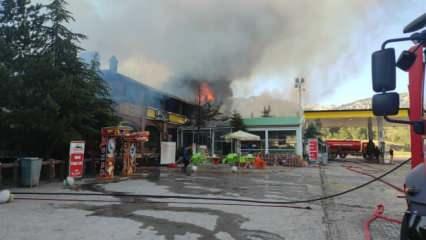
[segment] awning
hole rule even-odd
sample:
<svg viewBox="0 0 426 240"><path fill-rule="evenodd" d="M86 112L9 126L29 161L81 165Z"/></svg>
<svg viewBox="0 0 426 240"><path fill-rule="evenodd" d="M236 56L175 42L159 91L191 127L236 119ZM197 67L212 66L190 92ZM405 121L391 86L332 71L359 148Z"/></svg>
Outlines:
<svg viewBox="0 0 426 240"><path fill-rule="evenodd" d="M260 141L260 137L256 135L246 132L240 130L236 132L230 133L224 136L225 140L233 140L231 139L242 141Z"/></svg>

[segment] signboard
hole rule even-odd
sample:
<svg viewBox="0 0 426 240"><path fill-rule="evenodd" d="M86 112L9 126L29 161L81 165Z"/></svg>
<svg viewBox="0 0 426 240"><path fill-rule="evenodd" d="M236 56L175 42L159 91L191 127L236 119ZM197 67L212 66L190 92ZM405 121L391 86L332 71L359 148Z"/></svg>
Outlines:
<svg viewBox="0 0 426 240"><path fill-rule="evenodd" d="M173 124L181 125L187 123L189 120L183 115L178 114L169 112L168 115L168 121Z"/></svg>
<svg viewBox="0 0 426 240"><path fill-rule="evenodd" d="M147 108L146 111L146 118L154 120L156 119L157 111L155 109L151 108Z"/></svg>
<svg viewBox="0 0 426 240"><path fill-rule="evenodd" d="M176 142L161 142L161 158L160 163L161 165L165 165L175 163L176 153Z"/></svg>
<svg viewBox="0 0 426 240"><path fill-rule="evenodd" d="M85 142L83 141L73 141L70 143L69 164L69 175L70 177L79 178L83 177L84 156L85 148Z"/></svg>
<svg viewBox="0 0 426 240"><path fill-rule="evenodd" d="M312 161L318 161L319 150L318 147L318 139L314 138L308 140L308 150L309 160Z"/></svg>

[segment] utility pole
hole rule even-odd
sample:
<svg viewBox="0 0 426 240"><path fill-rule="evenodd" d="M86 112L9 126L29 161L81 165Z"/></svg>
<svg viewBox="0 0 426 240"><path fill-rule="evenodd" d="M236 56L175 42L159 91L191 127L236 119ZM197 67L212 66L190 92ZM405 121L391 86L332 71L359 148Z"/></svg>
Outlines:
<svg viewBox="0 0 426 240"><path fill-rule="evenodd" d="M197 99L196 99L198 103L198 115L196 120L197 134L196 145L200 144L200 137L201 119L201 112L202 114L201 107L201 81L198 85L197 94ZM194 135L195 133L193 129L193 145L195 140Z"/></svg>
<svg viewBox="0 0 426 240"><path fill-rule="evenodd" d="M294 87L297 89L298 93L298 102L299 112L299 116L300 118L303 114L303 91L305 91L304 85L305 83L304 77L297 77L296 76L295 83Z"/></svg>

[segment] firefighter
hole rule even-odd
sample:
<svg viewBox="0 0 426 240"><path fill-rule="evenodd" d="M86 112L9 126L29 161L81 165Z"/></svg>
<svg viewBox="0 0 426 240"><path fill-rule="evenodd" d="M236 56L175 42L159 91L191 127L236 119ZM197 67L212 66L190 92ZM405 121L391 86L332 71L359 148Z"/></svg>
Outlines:
<svg viewBox="0 0 426 240"><path fill-rule="evenodd" d="M381 152L379 148L376 146L375 145L374 152L375 158L378 162L379 161Z"/></svg>
<svg viewBox="0 0 426 240"><path fill-rule="evenodd" d="M375 150L376 148L374 142L371 140L370 139L367 145L367 151L366 153L369 160L371 160L375 155Z"/></svg>
<svg viewBox="0 0 426 240"><path fill-rule="evenodd" d="M394 155L394 151L391 147L389 151L390 159L391 164L393 161Z"/></svg>

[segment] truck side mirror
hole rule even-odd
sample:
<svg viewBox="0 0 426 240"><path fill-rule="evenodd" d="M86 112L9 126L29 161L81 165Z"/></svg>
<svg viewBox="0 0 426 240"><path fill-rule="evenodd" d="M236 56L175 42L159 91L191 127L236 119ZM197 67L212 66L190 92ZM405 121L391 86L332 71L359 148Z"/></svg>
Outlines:
<svg viewBox="0 0 426 240"><path fill-rule="evenodd" d="M373 114L376 116L389 116L398 114L399 110L400 103L399 98L399 94L394 92L390 92L392 93L388 93L378 94L374 95L372 101Z"/></svg>
<svg viewBox="0 0 426 240"><path fill-rule="evenodd" d="M396 72L395 51L393 48L389 48L377 51L372 54L372 70L373 90L376 92L382 92L395 90L396 86Z"/></svg>
<svg viewBox="0 0 426 240"><path fill-rule="evenodd" d="M397 67L404 71L408 71L415 61L416 59L416 54L412 52L405 50L404 50L399 57L396 63Z"/></svg>

